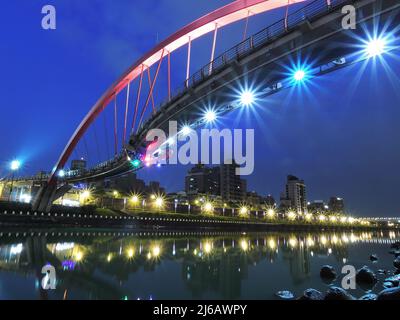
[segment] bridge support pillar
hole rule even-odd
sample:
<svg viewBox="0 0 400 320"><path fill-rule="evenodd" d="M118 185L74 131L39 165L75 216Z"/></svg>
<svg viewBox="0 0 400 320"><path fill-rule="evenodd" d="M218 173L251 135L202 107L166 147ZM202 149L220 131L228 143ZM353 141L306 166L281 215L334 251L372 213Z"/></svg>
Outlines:
<svg viewBox="0 0 400 320"><path fill-rule="evenodd" d="M57 189L57 184L47 184L42 186L37 194L37 195L32 204L32 208L34 211L45 212L50 212L53 202L64 195L66 193L73 187L69 185L64 185L58 188Z"/></svg>

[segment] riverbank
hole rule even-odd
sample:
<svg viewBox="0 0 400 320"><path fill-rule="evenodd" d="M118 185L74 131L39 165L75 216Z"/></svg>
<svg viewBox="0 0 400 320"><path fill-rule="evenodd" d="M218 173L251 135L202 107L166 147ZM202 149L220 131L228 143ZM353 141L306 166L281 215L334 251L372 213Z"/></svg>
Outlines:
<svg viewBox="0 0 400 320"><path fill-rule="evenodd" d="M26 211L6 211L0 212L0 227L4 229L22 226L30 227L53 228L78 227L83 228L104 228L158 230L223 230L246 231L291 230L313 230L317 231L330 230L366 230L389 229L396 229L395 227L391 228L380 225L362 225L331 223L310 223L302 221L290 221L259 219L251 219L241 218L191 215L177 214L141 212L129 213L109 210L107 211L94 212L94 214L84 213L41 213Z"/></svg>

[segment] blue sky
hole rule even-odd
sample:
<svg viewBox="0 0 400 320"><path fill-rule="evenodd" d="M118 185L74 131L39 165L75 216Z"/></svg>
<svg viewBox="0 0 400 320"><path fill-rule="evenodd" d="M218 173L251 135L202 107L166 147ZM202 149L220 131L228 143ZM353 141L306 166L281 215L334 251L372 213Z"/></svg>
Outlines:
<svg viewBox="0 0 400 320"><path fill-rule="evenodd" d="M24 164L20 174L32 174L42 169L50 170L76 127L99 97L134 61L160 41L181 27L204 14L231 1L161 0L136 1L122 0L76 0L62 1L17 0L4 2L2 22L8 31L0 34L2 115L0 119L1 140L0 157L0 177L8 175L8 162L14 158L22 159ZM239 118L235 111L223 120L223 125L255 129L256 143L255 173L247 178L249 190L255 190L264 195L270 193L277 198L283 189L287 174L294 174L306 180L309 199L327 199L334 194L345 198L348 209L358 215L389 216L399 215L398 190L400 154L399 142L400 88L398 78L400 63L396 56L386 56L386 69L378 63L375 68L371 62L362 68L358 65L314 80L306 92L296 89L282 92L259 104L253 112ZM159 180L170 191L182 190L187 168L171 166L158 169L146 169L138 175L146 180ZM101 118L86 138L90 149L105 158L113 147L110 139L95 143L92 137L107 135ZM222 52L241 40L244 24L240 22L219 32L217 52ZM208 62L212 40L211 35L193 44L192 72ZM57 30L47 32L41 28L41 7L46 4L53 4L57 10ZM173 88L178 87L184 79L186 52L183 48L173 55ZM282 9L272 13L252 18L249 25L249 33L253 33L282 17ZM166 90L166 77L161 76L156 88L156 101L163 100ZM85 155L84 147L81 143L73 156ZM106 119L111 119L111 112L106 110ZM111 122L107 124L109 133L112 129Z"/></svg>

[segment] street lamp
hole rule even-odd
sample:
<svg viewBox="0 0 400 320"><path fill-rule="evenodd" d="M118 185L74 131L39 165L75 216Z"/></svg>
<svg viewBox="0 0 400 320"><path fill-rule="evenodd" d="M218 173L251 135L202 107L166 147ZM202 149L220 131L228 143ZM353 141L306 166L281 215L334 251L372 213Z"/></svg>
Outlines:
<svg viewBox="0 0 400 320"><path fill-rule="evenodd" d="M19 160L13 160L10 165L10 168L12 172L12 177L10 191L8 200L10 203L11 199L13 188L14 179L15 171L19 170L21 164Z"/></svg>

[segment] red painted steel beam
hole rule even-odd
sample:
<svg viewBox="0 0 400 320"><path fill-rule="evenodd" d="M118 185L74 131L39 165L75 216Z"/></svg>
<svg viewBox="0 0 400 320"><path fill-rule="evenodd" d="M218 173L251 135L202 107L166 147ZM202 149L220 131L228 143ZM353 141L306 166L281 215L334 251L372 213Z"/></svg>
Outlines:
<svg viewBox="0 0 400 320"><path fill-rule="evenodd" d="M56 172L63 168L71 155L78 142L91 124L112 100L115 95L125 88L128 83L140 76L142 67L149 68L160 60L163 50L171 53L177 49L187 44L189 39L194 40L210 32L214 31L216 23L220 28L246 18L250 10L254 15L272 10L278 8L286 6L288 0L237 0L210 13L209 13L187 25L163 41L142 57L131 67L115 82L111 86L101 97L92 108L82 121L68 142L56 164L49 179L48 183L56 183ZM289 0L293 3L300 3L307 0Z"/></svg>

